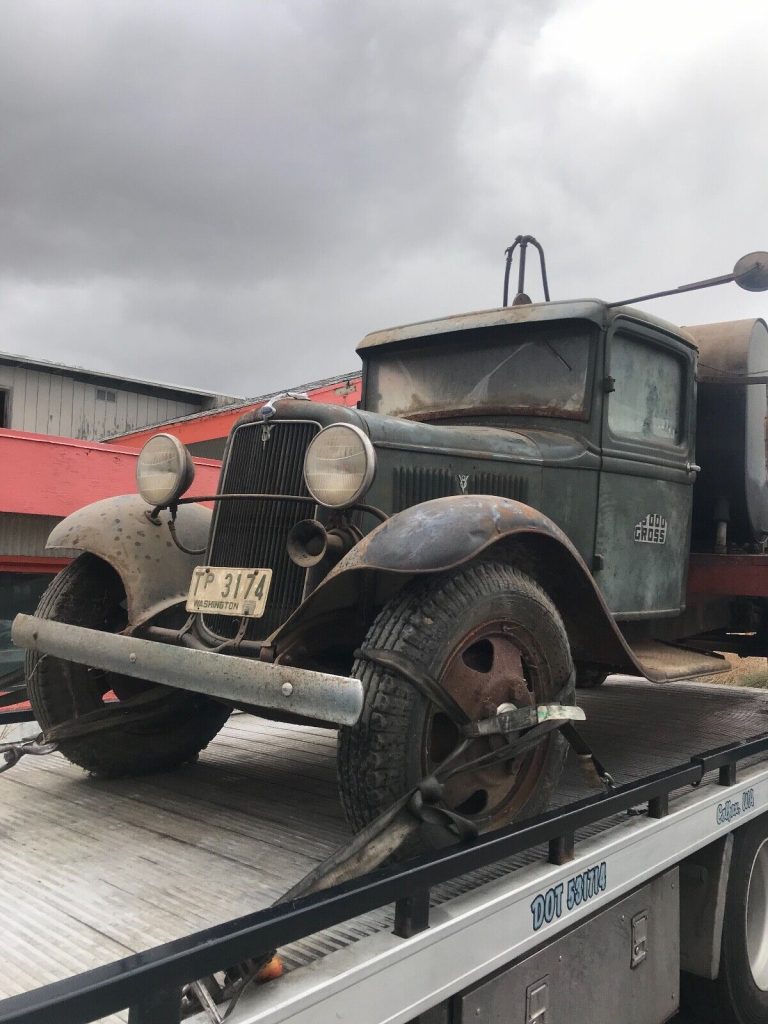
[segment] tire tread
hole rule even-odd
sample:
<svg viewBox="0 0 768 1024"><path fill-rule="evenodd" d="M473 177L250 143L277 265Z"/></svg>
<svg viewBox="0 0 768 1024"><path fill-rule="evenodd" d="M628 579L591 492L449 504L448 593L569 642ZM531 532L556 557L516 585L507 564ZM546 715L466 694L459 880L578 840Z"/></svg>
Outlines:
<svg viewBox="0 0 768 1024"><path fill-rule="evenodd" d="M108 778L149 773L167 770L195 758L217 734L229 715L229 709L212 698L181 691L141 727L126 727L60 742L60 749L69 760L92 774ZM123 598L122 582L112 568L92 554L80 556L57 575L41 597L36 613L39 617L94 628L104 628L114 601ZM29 696L36 718L43 730L76 717L80 710L87 710L87 669L80 665L27 651L26 673Z"/></svg>
<svg viewBox="0 0 768 1024"><path fill-rule="evenodd" d="M355 727L341 729L339 742L338 779L343 809L352 826L359 829L387 808L397 796L408 789L407 766L413 742L408 730L414 700L418 699L413 687L405 680L362 658L355 661L351 673L363 682L366 696L360 720ZM468 588L478 595L490 595L512 589L540 607L542 615L560 622L560 617L553 603L538 585L516 567L501 562L481 561L462 568L453 574L427 578L414 583L381 610L366 637L365 647L397 651L417 664L423 664L424 632L437 621L457 616L466 610ZM548 799L557 780L553 779L540 790L540 803ZM571 670L569 665L560 666L566 676Z"/></svg>

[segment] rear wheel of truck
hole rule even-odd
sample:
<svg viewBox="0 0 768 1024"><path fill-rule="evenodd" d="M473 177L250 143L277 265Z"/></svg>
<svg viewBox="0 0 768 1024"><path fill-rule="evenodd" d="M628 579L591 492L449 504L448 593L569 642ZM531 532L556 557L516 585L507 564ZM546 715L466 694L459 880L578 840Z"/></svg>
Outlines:
<svg viewBox="0 0 768 1024"><path fill-rule="evenodd" d="M396 652L420 671L430 673L473 720L494 715L499 705L510 703L520 707L550 702L574 703L573 666L566 631L555 607L537 583L510 565L490 561L474 563L455 572L416 581L389 602L379 614L365 639L365 648ZM452 752L462 738L454 722L401 676L362 657L354 663L353 674L362 680L366 692L363 712L357 725L341 729L338 762L340 792L347 819L359 830L430 773ZM541 810L547 803L561 773L568 745L559 732L553 732L531 751L489 767L470 769L447 780L444 791L445 803L484 830ZM503 745L501 736L477 740L461 758L467 761Z"/></svg>
<svg viewBox="0 0 768 1024"><path fill-rule="evenodd" d="M101 777L114 777L167 770L194 758L220 730L231 710L209 697L157 686L153 683L99 670L28 651L26 662L29 696L36 719L44 732L102 709L115 702L127 701L156 687L161 698L155 707L147 704L140 720L79 737L61 740L58 747L70 761ZM127 622L124 587L118 575L104 560L84 553L58 574L41 598L36 614L42 618L109 632L119 632Z"/></svg>
<svg viewBox="0 0 768 1024"><path fill-rule="evenodd" d="M741 1024L760 1024L768 1020L768 814L760 817L736 830L730 870L723 931L720 973L717 984L723 1009L721 1020Z"/></svg>
<svg viewBox="0 0 768 1024"><path fill-rule="evenodd" d="M764 814L735 830L724 915L719 975L714 982L683 973L684 1009L703 1021L719 1024L764 1024L768 1019L768 814Z"/></svg>

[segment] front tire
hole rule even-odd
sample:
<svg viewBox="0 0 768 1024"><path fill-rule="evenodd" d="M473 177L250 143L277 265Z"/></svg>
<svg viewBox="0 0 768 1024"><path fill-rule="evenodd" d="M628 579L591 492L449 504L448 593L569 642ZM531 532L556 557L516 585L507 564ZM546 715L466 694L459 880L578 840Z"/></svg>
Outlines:
<svg viewBox="0 0 768 1024"><path fill-rule="evenodd" d="M574 703L573 666L567 637L561 618L549 598L531 578L505 563L478 562L448 574L417 580L389 602L380 613L366 636L365 647L399 652L442 684L473 720L494 715L499 704L533 705L553 701ZM351 673L363 681L366 695L360 722L340 731L338 766L341 799L348 820L355 829L361 829L428 774L453 750L461 737L451 721L403 678L363 658L356 660ZM475 768L446 782L444 796L446 803L484 830L543 809L559 779L568 746L559 732L554 732L529 753L480 771ZM502 743L498 737L475 742L464 759L471 759Z"/></svg>
<svg viewBox="0 0 768 1024"><path fill-rule="evenodd" d="M194 758L215 736L229 716L230 709L206 696L168 689L168 698L138 723L123 725L86 736L60 741L59 748L69 760L95 775L106 777L143 774L169 769ZM43 731L104 707L106 697L113 695L119 700L127 700L156 684L95 669L28 651L26 661L29 696L34 714ZM83 554L57 575L43 595L36 612L39 617L109 632L118 632L126 623L124 588L118 574L104 561L90 554Z"/></svg>

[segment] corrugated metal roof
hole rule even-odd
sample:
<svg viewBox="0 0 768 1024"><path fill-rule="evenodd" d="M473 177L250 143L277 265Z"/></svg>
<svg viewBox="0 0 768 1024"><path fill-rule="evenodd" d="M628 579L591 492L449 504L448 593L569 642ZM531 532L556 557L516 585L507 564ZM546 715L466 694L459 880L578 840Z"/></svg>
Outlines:
<svg viewBox="0 0 768 1024"><path fill-rule="evenodd" d="M172 424L182 423L195 420L203 420L209 417L217 416L233 410L265 402L269 399L286 391L297 392L311 392L349 381L356 381L361 378L362 369L357 369L351 372L297 385L292 385L286 389L274 389L263 394L245 399L239 399L199 412L153 424L153 429ZM107 436L109 441L118 440L122 437L137 434L136 430Z"/></svg>
<svg viewBox="0 0 768 1024"><path fill-rule="evenodd" d="M204 398L220 398L226 401L242 401L238 396L224 395L214 392L155 381L117 375L111 373L37 359L11 353L0 352L0 364L24 367L101 383L114 387L128 386L147 390L172 392L177 395Z"/></svg>

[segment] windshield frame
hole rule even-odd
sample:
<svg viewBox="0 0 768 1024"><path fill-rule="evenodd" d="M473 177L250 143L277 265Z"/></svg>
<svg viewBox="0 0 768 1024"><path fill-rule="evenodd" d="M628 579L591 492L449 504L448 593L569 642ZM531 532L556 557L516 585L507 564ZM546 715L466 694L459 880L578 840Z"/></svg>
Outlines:
<svg viewBox="0 0 768 1024"><path fill-rule="evenodd" d="M436 337L422 337L361 352L363 356L363 382L361 408L379 415L391 415L399 419L427 422L466 418L516 417L541 418L581 422L587 422L591 419L594 385L600 339L602 332L600 325L586 318L576 317L555 320L502 325L442 334ZM465 350L489 344L501 346L508 344L511 356L513 347L530 340L547 346L553 351L553 358L563 358L557 350L558 341L572 332L582 336L588 348L582 400L579 409L568 409L562 406L523 404L455 404L420 410L400 412L382 412L380 408L372 408L370 403L371 369L379 360L388 361L395 354L429 350L438 361L448 348Z"/></svg>

